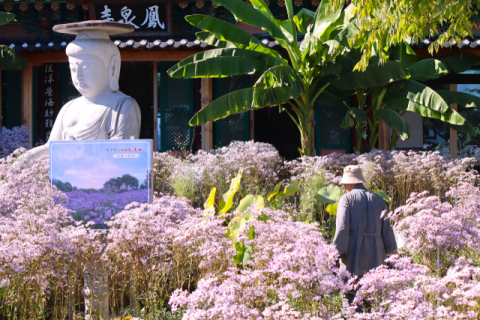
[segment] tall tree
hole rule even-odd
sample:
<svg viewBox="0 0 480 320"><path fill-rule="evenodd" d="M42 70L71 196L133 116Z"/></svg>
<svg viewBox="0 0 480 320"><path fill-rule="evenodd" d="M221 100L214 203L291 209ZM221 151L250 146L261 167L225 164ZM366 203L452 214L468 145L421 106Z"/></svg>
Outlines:
<svg viewBox="0 0 480 320"><path fill-rule="evenodd" d="M334 12L339 8L343 8L346 2L350 3L353 7L352 13L355 17L355 23L349 27L350 31L356 35L351 41L352 45L361 47L362 57L354 69L364 70L369 64L371 55L378 55L382 64L388 60L388 55L385 49L401 43L405 40L421 42L428 36L436 39L432 41L429 47L429 53L437 51L448 41L456 41L457 44L461 44L461 37L472 36L472 28L476 28L476 24L471 18L478 15L479 0L430 0L426 1L418 0L330 0L330 5L323 9L327 12Z"/></svg>

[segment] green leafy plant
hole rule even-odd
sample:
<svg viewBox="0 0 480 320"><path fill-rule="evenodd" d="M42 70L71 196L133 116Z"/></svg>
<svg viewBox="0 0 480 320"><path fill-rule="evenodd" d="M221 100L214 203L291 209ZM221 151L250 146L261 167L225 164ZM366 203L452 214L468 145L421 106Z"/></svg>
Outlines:
<svg viewBox="0 0 480 320"><path fill-rule="evenodd" d="M383 67L394 66L390 62L400 62L405 71L405 77L396 81L370 87L363 77L374 77L370 67L363 72L362 81L358 81L358 77L352 77L349 73L341 76L342 82L333 84L341 88L354 90L358 103L358 108L351 108L346 104L348 110L342 123L342 128L355 127L357 140L355 150L360 152L361 142L368 127L370 131L370 150L375 149L378 136L378 126L381 119L392 130L391 148L395 147L399 138L405 140L409 138L410 132L410 126L403 120L402 115L409 111L416 113L424 117L438 119L457 130L472 135L476 135L476 131L464 117L449 106L453 103L463 103L468 107L475 107L480 106L480 98L474 95L460 92L434 90L423 83L429 80L434 80L449 74L463 72L480 63L480 57L472 55L460 54L442 58L429 58L418 61L418 57L408 43L404 42L387 50L387 61ZM353 52L360 56L359 49L352 48ZM366 103L371 96L371 104Z"/></svg>
<svg viewBox="0 0 480 320"><path fill-rule="evenodd" d="M243 169L240 169L237 174L235 178L232 179L229 190L223 195L221 200L217 207L219 215L223 215L231 209L233 205L233 200L235 195L239 190L242 177L243 173ZM215 215L215 202L216 188L214 187L211 191L208 198L204 205L205 215Z"/></svg>
<svg viewBox="0 0 480 320"><path fill-rule="evenodd" d="M284 181L282 181L276 186L272 192L268 194L267 199L272 207L279 209L283 207L286 203L287 198L295 196L299 192L303 179L294 181L289 185L285 187L283 191L280 191Z"/></svg>
<svg viewBox="0 0 480 320"><path fill-rule="evenodd" d="M329 184L323 173L319 172L305 179L302 185L300 193L300 198L299 211L302 216L303 214L302 220L317 221L323 224L324 222L322 214L324 210L324 205L318 200L317 191L322 188Z"/></svg>
<svg viewBox="0 0 480 320"><path fill-rule="evenodd" d="M239 203L236 209L233 211L237 213L233 218L225 218L227 223L226 237L232 240L232 244L237 254L233 258L235 265L247 265L250 260L253 252L251 246L245 244L241 242L237 242L236 239L243 230L247 221L254 218L252 214L247 209L254 205L259 209L263 209L265 205L263 197L259 195L246 195ZM216 215L216 207L218 210L218 215L224 215L230 211L233 205L233 199L236 193L239 191L243 172L241 168L234 179L232 179L229 190L224 194L218 206L215 205L216 188L214 187L211 191L207 200L204 204L204 215L207 216ZM248 234L248 238L252 239L255 234L252 227Z"/></svg>
<svg viewBox="0 0 480 320"><path fill-rule="evenodd" d="M340 199L342 195L341 189L339 186L335 185L330 185L329 187L323 188L318 191L318 197L319 201L327 205L326 208L326 212L333 216L336 216L338 206L338 202Z"/></svg>

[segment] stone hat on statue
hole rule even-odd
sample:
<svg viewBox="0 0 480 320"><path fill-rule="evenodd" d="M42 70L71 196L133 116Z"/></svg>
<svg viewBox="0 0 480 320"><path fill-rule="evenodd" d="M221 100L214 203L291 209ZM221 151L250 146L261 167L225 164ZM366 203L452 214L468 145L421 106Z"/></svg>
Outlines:
<svg viewBox="0 0 480 320"><path fill-rule="evenodd" d="M346 167L345 167L342 179L341 178L340 184L361 184L366 183L366 181L363 176L361 168L359 165L350 165Z"/></svg>
<svg viewBox="0 0 480 320"><path fill-rule="evenodd" d="M75 40L70 43L66 49L66 54L69 56L74 56L86 54L93 54L100 57L104 62L106 67L108 67L110 63L111 57L115 55L119 57L120 53L117 46L112 42L109 36L117 34L127 34L135 31L135 27L131 25L122 23L98 20L91 20L82 22L54 25L53 31L60 33L77 35Z"/></svg>

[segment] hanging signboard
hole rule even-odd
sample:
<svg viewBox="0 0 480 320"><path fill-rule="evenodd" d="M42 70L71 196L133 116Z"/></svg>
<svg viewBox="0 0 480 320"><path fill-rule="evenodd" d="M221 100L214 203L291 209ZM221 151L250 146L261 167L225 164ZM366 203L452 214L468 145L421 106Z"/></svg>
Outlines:
<svg viewBox="0 0 480 320"><path fill-rule="evenodd" d="M163 3L135 4L100 4L96 5L96 17L98 20L119 22L129 24L135 27L135 31L136 35L143 35L156 34L160 35L165 34L170 34L170 8L171 4L168 2Z"/></svg>

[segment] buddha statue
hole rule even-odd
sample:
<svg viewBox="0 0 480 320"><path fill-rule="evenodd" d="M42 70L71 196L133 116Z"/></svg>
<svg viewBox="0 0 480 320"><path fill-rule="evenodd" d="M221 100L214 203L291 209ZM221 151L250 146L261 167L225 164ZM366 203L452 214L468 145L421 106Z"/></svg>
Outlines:
<svg viewBox="0 0 480 320"><path fill-rule="evenodd" d="M60 33L77 34L76 39L67 46L66 51L70 67L73 84L82 96L65 104L60 111L56 119L47 143L28 151L25 155L28 160L35 159L49 154L49 147L50 141L73 140L113 140L128 139L132 137L139 138L141 122L140 108L135 100L119 91L119 79L121 63L120 52L116 45L110 40L109 35L131 33L135 28L129 25L115 22L95 21L85 21L54 26L53 30Z"/></svg>

